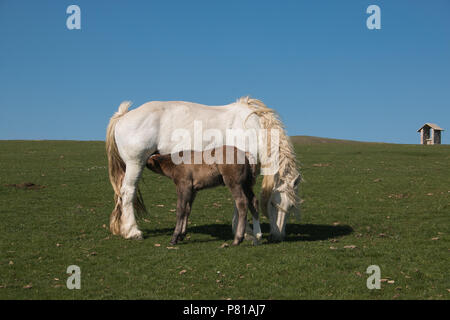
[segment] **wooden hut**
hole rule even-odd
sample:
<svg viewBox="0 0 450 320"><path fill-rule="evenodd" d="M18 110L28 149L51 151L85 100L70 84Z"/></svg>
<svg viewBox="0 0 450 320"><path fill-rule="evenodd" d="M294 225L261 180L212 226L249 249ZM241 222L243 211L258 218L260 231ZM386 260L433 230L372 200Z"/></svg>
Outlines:
<svg viewBox="0 0 450 320"><path fill-rule="evenodd" d="M445 131L437 125L432 123L425 123L421 128L416 131L420 132L421 138L420 137L421 144L430 145L437 144L441 144L441 131Z"/></svg>

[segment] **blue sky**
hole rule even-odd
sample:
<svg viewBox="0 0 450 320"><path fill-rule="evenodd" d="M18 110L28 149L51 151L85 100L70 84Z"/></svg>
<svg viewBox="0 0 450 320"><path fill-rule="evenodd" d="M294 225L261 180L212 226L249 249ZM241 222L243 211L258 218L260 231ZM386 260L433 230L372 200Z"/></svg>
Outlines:
<svg viewBox="0 0 450 320"><path fill-rule="evenodd" d="M214 105L228 104L244 94L258 98L279 112L290 135L307 135L357 140L402 143L418 143L419 135L416 131L424 122L435 122L445 129L443 143L450 142L450 29L449 24L450 0L418 1L331 1L264 1L260 0L184 1L41 1L0 0L0 139L51 139L104 140L107 122L122 100L132 100L136 106L151 100L183 100ZM66 25L66 7L76 3L81 9L81 30L67 30ZM376 3L381 9L381 30L368 30L366 26L366 7Z"/></svg>

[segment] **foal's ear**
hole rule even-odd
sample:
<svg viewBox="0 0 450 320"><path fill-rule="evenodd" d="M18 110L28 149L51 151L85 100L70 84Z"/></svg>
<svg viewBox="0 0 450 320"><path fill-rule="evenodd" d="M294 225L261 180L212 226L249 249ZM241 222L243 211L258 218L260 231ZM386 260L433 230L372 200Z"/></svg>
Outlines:
<svg viewBox="0 0 450 320"><path fill-rule="evenodd" d="M301 180L301 176L299 173L294 180L293 178L293 182L292 180L291 185L293 188L297 187Z"/></svg>
<svg viewBox="0 0 450 320"><path fill-rule="evenodd" d="M151 156L150 156L147 161L147 166L151 168L155 169L159 168L159 154L155 154Z"/></svg>
<svg viewBox="0 0 450 320"><path fill-rule="evenodd" d="M161 162L160 161L161 155L159 154L154 154L148 159L150 159L155 163Z"/></svg>

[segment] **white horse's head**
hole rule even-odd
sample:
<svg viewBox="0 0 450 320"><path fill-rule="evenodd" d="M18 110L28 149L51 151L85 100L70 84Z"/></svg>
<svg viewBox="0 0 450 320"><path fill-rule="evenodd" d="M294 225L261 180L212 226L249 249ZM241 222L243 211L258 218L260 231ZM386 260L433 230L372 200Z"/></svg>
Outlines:
<svg viewBox="0 0 450 320"><path fill-rule="evenodd" d="M267 202L267 211L270 222L271 232L271 239L277 241L282 241L285 236L285 226L290 214L293 213L299 217L300 217L300 211L298 207L298 196L297 198L299 184L301 177L300 175L296 175L292 180L279 180L279 185L275 186Z"/></svg>

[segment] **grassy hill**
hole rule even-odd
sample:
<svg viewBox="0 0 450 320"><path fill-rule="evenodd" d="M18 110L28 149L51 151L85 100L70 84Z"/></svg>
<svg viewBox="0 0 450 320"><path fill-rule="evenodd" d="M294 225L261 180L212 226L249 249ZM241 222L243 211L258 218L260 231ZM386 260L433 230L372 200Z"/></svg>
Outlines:
<svg viewBox="0 0 450 320"><path fill-rule="evenodd" d="M328 143L343 144L364 143L368 143L366 142L362 142L350 140L328 138L309 136L290 136L291 140L293 144L304 145L319 144Z"/></svg>
<svg viewBox="0 0 450 320"><path fill-rule="evenodd" d="M107 175L107 166L103 142L53 141L0 141L0 299L15 299L235 299L449 299L450 280L449 275L450 147L339 142L317 143L321 138L293 138L305 182L301 184L302 212L301 222L291 218L287 226L287 239L281 243L270 243L265 240L259 247L245 241L240 247L221 248L221 244L232 242L231 223L233 207L230 192L224 187L201 192L194 205L188 229L189 239L172 248L168 243L175 224L175 188L169 180L146 171L141 187L150 215L140 218L139 224L145 235L144 241L128 241L111 235L107 228L109 215L113 207L113 194ZM70 264L81 267L81 290L68 290L66 269ZM382 281L380 290L368 290L366 268L371 265L379 265ZM266 239L270 228L264 217L262 227Z"/></svg>

